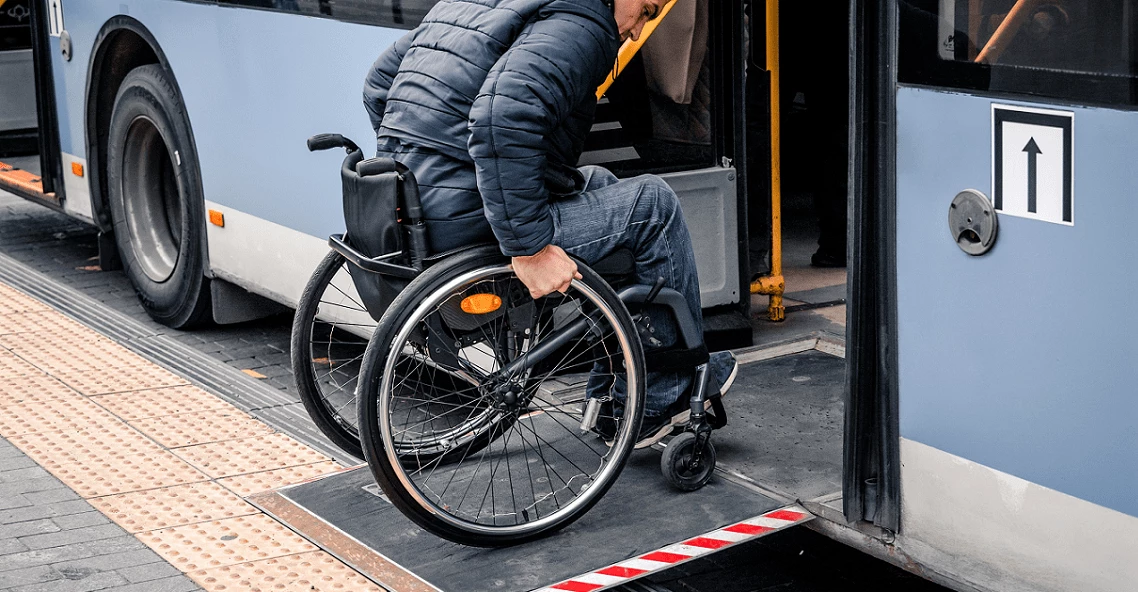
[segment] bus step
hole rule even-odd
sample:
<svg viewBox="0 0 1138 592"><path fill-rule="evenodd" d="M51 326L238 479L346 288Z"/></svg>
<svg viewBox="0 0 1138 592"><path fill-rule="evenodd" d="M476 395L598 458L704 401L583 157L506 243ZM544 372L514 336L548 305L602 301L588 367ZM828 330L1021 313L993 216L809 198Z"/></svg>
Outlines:
<svg viewBox="0 0 1138 592"><path fill-rule="evenodd" d="M40 175L0 162L0 190L7 191L18 196L59 206L60 202L55 193L44 193Z"/></svg>

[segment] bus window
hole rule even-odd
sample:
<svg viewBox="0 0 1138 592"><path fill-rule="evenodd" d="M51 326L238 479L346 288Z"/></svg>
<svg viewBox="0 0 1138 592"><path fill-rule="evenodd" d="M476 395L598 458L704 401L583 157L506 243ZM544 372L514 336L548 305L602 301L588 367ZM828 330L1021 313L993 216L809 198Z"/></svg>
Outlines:
<svg viewBox="0 0 1138 592"><path fill-rule="evenodd" d="M1138 105L1138 96L1133 89L1138 67L1138 0L1102 0L1094 2L1063 0L904 0L900 1L901 37L899 78L901 82L982 91L1007 92L1110 105Z"/></svg>
<svg viewBox="0 0 1138 592"><path fill-rule="evenodd" d="M294 12L312 16L321 16L351 22L411 29L418 25L426 13L438 0L218 0L221 5L226 5Z"/></svg>
<svg viewBox="0 0 1138 592"><path fill-rule="evenodd" d="M31 49L30 0L11 0L6 3L0 3L0 51L24 50Z"/></svg>

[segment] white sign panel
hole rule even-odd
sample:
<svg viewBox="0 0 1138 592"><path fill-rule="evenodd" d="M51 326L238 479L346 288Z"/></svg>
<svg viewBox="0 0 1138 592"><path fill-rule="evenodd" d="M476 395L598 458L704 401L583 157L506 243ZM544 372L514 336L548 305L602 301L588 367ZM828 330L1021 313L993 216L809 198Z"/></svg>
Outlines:
<svg viewBox="0 0 1138 592"><path fill-rule="evenodd" d="M999 213L1073 226L1073 112L1065 111L1034 109L1017 106L992 104L992 156L993 206Z"/></svg>
<svg viewBox="0 0 1138 592"><path fill-rule="evenodd" d="M62 0L48 0L47 4L49 24L49 34L55 37L59 37L64 29L63 14Z"/></svg>

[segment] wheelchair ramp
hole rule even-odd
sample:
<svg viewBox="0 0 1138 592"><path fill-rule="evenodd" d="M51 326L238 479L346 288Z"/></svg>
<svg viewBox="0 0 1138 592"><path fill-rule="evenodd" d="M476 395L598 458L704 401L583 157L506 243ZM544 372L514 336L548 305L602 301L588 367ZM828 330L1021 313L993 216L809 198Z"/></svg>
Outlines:
<svg viewBox="0 0 1138 592"><path fill-rule="evenodd" d="M813 517L799 506L789 506L719 476L699 492L682 493L669 489L659 470L659 451L635 452L616 484L589 513L559 533L537 541L503 549L483 549L454 544L421 530L382 497L365 465L325 478L256 496L250 500L298 532L391 590L413 592L436 590L447 592L593 591L606 589L805 521Z"/></svg>

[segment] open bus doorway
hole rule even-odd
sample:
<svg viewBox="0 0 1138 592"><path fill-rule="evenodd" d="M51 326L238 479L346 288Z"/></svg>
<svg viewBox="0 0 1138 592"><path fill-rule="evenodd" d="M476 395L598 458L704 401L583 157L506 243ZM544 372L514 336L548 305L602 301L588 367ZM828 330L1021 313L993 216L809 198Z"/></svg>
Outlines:
<svg viewBox="0 0 1138 592"><path fill-rule="evenodd" d="M805 333L816 333L844 339L846 322L846 287L849 120L849 31L848 8L843 2L820 10L804 3L780 2L777 28L773 29L762 13L766 5L758 3L759 14L750 17L747 87L748 149L751 175L748 186L750 271L752 282L764 276L781 276L784 283L782 311L772 309L768 291L751 296L756 344L771 344ZM771 94L769 31L777 31L777 89ZM772 204L779 219L777 231L772 232ZM772 142L772 132L779 138L777 148ZM772 270L775 257L780 258L778 269ZM771 108L777 94L777 110ZM773 149L779 153L772 163Z"/></svg>

